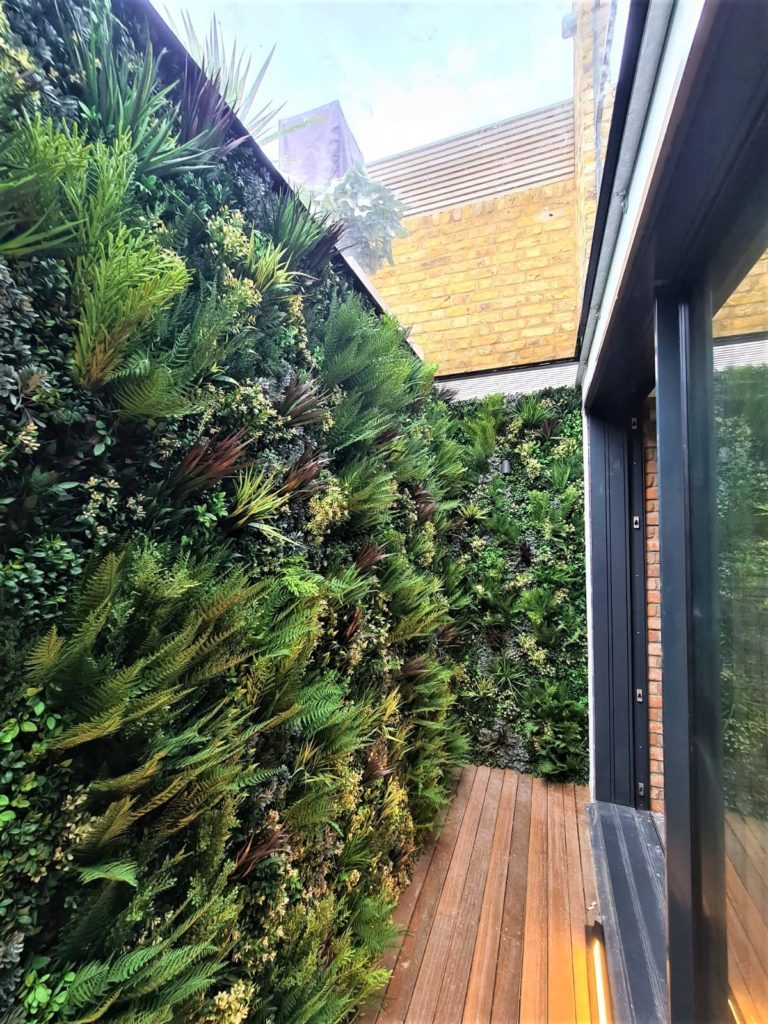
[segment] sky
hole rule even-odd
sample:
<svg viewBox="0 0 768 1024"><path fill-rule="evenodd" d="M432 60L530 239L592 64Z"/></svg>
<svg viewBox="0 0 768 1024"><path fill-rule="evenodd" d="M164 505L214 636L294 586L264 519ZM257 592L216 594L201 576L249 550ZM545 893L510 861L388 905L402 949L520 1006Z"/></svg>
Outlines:
<svg viewBox="0 0 768 1024"><path fill-rule="evenodd" d="M227 44L235 40L257 70L274 44L277 48L258 98L283 105L280 116L289 117L337 99L367 162L566 99L572 92L572 41L561 39L561 18L571 10L571 0L420 0L408 3L355 0L332 2L325 0L237 0L154 0L158 10L179 27L181 11L187 11L199 36L206 33L215 10ZM264 147L275 160L277 143Z"/></svg>

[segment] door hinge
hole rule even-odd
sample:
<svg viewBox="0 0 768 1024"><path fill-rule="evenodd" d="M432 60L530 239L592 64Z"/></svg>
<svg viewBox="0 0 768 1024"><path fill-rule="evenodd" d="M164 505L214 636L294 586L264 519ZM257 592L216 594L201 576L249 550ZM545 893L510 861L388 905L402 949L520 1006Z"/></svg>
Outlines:
<svg viewBox="0 0 768 1024"><path fill-rule="evenodd" d="M633 529L638 530L640 529L640 515L636 515L632 517L632 521Z"/></svg>
<svg viewBox="0 0 768 1024"><path fill-rule="evenodd" d="M645 797L645 783L639 782L637 786L638 797Z"/></svg>
<svg viewBox="0 0 768 1024"><path fill-rule="evenodd" d="M636 694L635 698L637 703L643 703L644 699L644 693L642 688L636 688Z"/></svg>

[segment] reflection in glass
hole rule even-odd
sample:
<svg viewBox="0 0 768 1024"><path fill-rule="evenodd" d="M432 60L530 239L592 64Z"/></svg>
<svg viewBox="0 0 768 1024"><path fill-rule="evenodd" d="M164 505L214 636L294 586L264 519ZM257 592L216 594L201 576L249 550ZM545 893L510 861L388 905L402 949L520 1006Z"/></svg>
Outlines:
<svg viewBox="0 0 768 1024"><path fill-rule="evenodd" d="M594 3L591 16L598 27L599 52L595 52L595 58L598 63L598 83L595 104L595 137L597 146L596 159L596 183L598 190L601 182L608 137L626 33L630 4L629 0L612 0L607 4Z"/></svg>
<svg viewBox="0 0 768 1024"><path fill-rule="evenodd" d="M768 1022L768 262L760 260L715 316L714 335L742 339L733 346L716 345L714 389L717 454L717 510L719 559L720 644L723 718L728 959L731 1006L737 1021Z"/></svg>

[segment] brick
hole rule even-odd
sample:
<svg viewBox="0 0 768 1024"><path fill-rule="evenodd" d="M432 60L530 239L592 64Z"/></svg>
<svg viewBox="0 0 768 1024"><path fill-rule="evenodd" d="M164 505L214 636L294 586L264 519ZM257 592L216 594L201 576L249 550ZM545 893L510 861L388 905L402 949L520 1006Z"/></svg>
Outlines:
<svg viewBox="0 0 768 1024"><path fill-rule="evenodd" d="M426 359L437 361L444 373L486 368L573 356L578 304L576 234L577 221L575 180L568 179L420 217L406 218L405 225L412 234L393 243L395 266L382 268L373 281L387 303L404 322L413 324ZM463 327L462 316L484 332L482 351L475 345L462 350L455 344Z"/></svg>

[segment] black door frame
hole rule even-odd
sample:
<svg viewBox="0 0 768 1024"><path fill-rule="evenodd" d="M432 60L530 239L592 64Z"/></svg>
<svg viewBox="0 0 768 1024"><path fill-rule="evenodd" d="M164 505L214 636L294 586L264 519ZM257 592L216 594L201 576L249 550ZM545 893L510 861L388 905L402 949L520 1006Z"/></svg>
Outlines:
<svg viewBox="0 0 768 1024"><path fill-rule="evenodd" d="M618 553L617 579L625 586L626 568L617 546L607 537L606 474L601 475L604 420L619 423L623 410L656 385L660 507L669 1000L672 1022L717 1022L729 1019L724 875L719 676L717 664L717 606L714 504L711 309L719 305L768 244L768 177L764 169L768 146L768 78L764 69L768 42L768 5L762 0L708 0L668 123L674 127L659 142L658 158L631 249L623 258L621 281L612 307L601 312L607 330L584 398L590 442L597 445L597 459L589 453L590 497L599 519L591 524L594 690L593 784L597 798L611 799L622 787L598 777L608 766L602 745L610 743L609 656L597 643L598 616L609 614L602 641L610 650L612 630L620 629L619 646L625 643L625 623L607 607L612 584L599 575L612 572L610 555ZM600 202L612 200L607 186ZM588 294L584 308L595 304Z"/></svg>
<svg viewBox="0 0 768 1024"><path fill-rule="evenodd" d="M646 631L644 475L642 440L642 407L639 402L626 417L613 417L587 412L587 432L589 456L589 504L592 654L591 662L594 798L647 810L649 803L649 778Z"/></svg>
<svg viewBox="0 0 768 1024"><path fill-rule="evenodd" d="M655 300L656 396L661 557L663 716L667 875L669 999L672 1021L719 1021L727 1019L727 950L725 928L725 860L718 633L714 447L713 428L711 307L708 290L700 284L696 289L657 290Z"/></svg>

